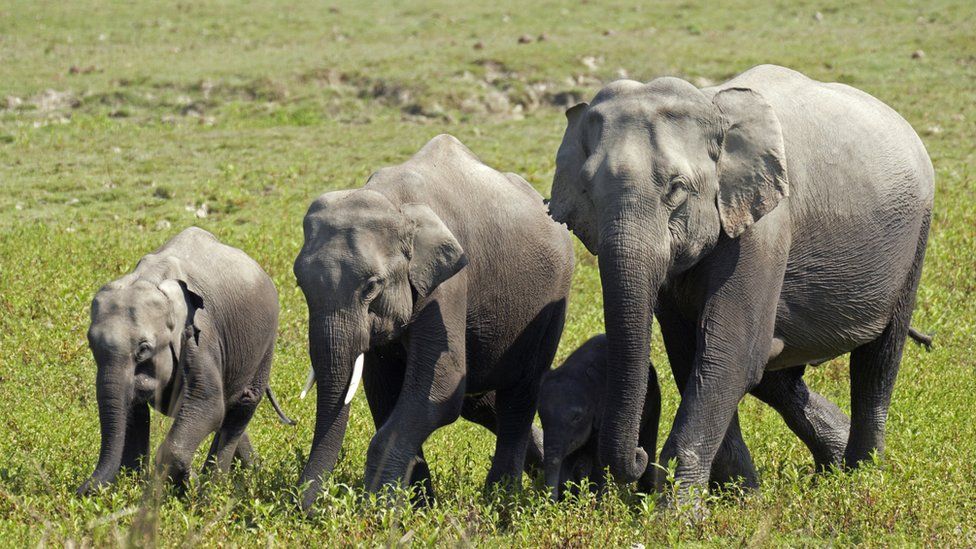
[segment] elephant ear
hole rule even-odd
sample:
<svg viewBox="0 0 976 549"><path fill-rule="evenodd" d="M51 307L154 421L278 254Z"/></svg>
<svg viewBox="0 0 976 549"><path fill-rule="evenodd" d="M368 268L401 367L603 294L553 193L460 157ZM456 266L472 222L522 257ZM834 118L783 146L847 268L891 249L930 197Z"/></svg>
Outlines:
<svg viewBox="0 0 976 549"><path fill-rule="evenodd" d="M196 293L190 289L185 281L177 279L165 279L157 287L166 297L172 308L168 325L171 331L170 336L170 344L175 361L181 357L184 330L192 326L194 338L198 335L199 331L194 322L196 312L204 307L202 298Z"/></svg>
<svg viewBox="0 0 976 549"><path fill-rule="evenodd" d="M717 166L719 189L717 200L722 227L729 237L735 238L764 215L773 210L782 199L788 196L788 183L783 136L779 121L771 107L760 94L750 89L740 88L731 88L718 92L712 100L722 115L723 131Z"/></svg>
<svg viewBox="0 0 976 549"><path fill-rule="evenodd" d="M441 219L427 206L421 204L404 204L400 210L413 224L412 249L410 256L408 277L411 285L420 298L426 298L442 283L456 274L468 263L467 257L458 241Z"/></svg>
<svg viewBox="0 0 976 549"><path fill-rule="evenodd" d="M580 199L579 172L585 159L579 135L579 122L588 107L588 103L583 102L577 104L566 111L567 126L556 157L556 172L554 176L549 204L550 216L558 222L567 223L578 208L577 203Z"/></svg>

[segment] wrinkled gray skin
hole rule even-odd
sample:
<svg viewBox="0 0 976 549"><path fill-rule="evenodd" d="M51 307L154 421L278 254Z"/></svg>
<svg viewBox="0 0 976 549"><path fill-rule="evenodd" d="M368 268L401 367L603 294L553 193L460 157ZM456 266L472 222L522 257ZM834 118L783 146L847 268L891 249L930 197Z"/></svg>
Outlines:
<svg viewBox="0 0 976 549"><path fill-rule="evenodd" d="M599 256L611 369L606 394L613 395L600 427L599 454L617 480L633 481L646 470L647 453L637 445L645 389L651 315L656 312L682 398L673 427L662 451L661 462L677 459L676 479L686 488L706 483L714 459L740 471L752 465L738 430L735 407L750 389L776 408L823 462L855 466L883 449L885 422L922 267L934 194L933 170L923 144L906 121L878 100L847 85L817 82L784 67L759 66L717 87L701 89L677 78L659 78L647 84L619 80L602 89L589 105L581 104L567 111L568 127L558 153L550 207L554 219L566 222L589 250ZM851 352L851 420L848 426L834 404L804 394L801 365Z"/></svg>
<svg viewBox="0 0 976 549"><path fill-rule="evenodd" d="M369 446L364 484L371 492L395 483L431 485L421 445L434 430L452 422L460 415L484 425L497 434L496 448L487 481L490 485L522 475L541 376L549 369L562 331L573 266L572 240L567 230L549 218L540 195L519 176L499 172L487 166L455 138L444 134L431 140L406 163L375 172L362 189L326 193L312 202L304 221L305 242L293 268L309 307L309 355L318 384L316 425L310 455L300 481L308 484L302 506L309 510L320 490L322 476L334 468L347 424L349 407L344 401L357 355L365 352L363 382L377 431Z"/></svg>
<svg viewBox="0 0 976 549"><path fill-rule="evenodd" d="M227 471L234 457L248 463L252 447L244 430L267 389L279 310L277 292L269 276L244 252L220 243L211 233L193 226L178 234L153 253L142 258L133 272L100 288L92 303L88 341L97 365L96 389L101 433L101 446L98 463L92 476L77 490L81 495L113 481L122 466L137 470L143 465L149 450L149 406L175 418L171 428L156 455L156 469L182 488L186 480L194 452L208 434L216 432L206 463ZM269 395L283 421L287 420Z"/></svg>
<svg viewBox="0 0 976 549"><path fill-rule="evenodd" d="M545 374L539 396L539 413L543 428L545 481L553 500L560 499L564 485L568 482L578 485L586 478L595 483L593 487L599 490L605 481L597 452L598 433L606 404L605 392L607 372L607 339L603 333L590 339L573 352L561 366ZM661 404L661 398L655 370L648 364L648 391L641 414L639 444L651 452L655 452ZM655 468L650 462L638 482L638 488L645 492L653 490L655 482Z"/></svg>

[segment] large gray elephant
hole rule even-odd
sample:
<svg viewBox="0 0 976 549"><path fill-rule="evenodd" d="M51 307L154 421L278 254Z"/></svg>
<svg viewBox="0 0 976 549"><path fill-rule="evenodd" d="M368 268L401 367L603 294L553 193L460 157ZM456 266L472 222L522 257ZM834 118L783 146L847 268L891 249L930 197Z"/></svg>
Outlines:
<svg viewBox="0 0 976 549"><path fill-rule="evenodd" d="M423 459L422 444L435 429L452 422L461 415L485 425L497 433L496 449L487 480L489 484L520 477L531 431L540 380L551 364L562 331L573 266L572 240L565 228L549 219L541 196L518 175L501 173L487 166L454 137L443 135L434 138L405 163L375 172L361 189L325 193L312 203L304 219L304 243L293 268L309 308L309 355L318 384L316 425L309 457L300 481L308 484L301 504L308 511L320 490L322 476L334 468L348 420L349 404L361 373L377 432L370 443L366 461L365 485L371 491L397 483L430 485L429 472Z"/></svg>
<svg viewBox="0 0 976 549"><path fill-rule="evenodd" d="M755 388L792 424L806 429L830 462L855 466L883 449L886 417L921 274L934 193L934 172L923 144L907 122L880 101L847 85L817 82L786 68L760 65L719 86L700 89L678 78L660 78L646 84L622 80L607 85L591 102L569 109L567 130L557 155L550 210L554 218L565 222L599 260L612 374L607 377L607 394L614 395L600 427L600 457L618 480L633 481L645 470L647 455L637 444L639 419L646 388L651 314L655 311L682 396L674 424L662 451L661 462L677 459L676 478L684 488L704 484L725 436L725 446L741 444L735 412L742 395ZM841 355L850 352L852 414L849 427L826 401L803 409L791 398L776 402L802 377L802 365Z"/></svg>
<svg viewBox="0 0 976 549"><path fill-rule="evenodd" d="M100 288L92 303L88 341L97 365L96 389L101 433L101 448L95 472L77 491L82 495L113 481L122 466L136 470L141 468L149 451L150 405L175 419L157 454L157 470L182 487L195 451L207 435L216 431L206 463L227 471L234 458L249 462L252 449L245 430L263 394L267 394L282 421L291 424L278 405L268 384L279 311L277 292L269 276L244 252L223 244L207 231L192 226L175 236L157 250L141 259L133 272Z"/></svg>

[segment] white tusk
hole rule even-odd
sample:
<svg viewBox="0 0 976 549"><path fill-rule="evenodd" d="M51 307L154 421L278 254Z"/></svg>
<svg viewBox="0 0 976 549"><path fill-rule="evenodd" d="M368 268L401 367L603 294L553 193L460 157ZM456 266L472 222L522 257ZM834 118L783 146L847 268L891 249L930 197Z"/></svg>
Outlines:
<svg viewBox="0 0 976 549"><path fill-rule="evenodd" d="M310 368L305 384L300 394L300 399L304 399L309 391L315 383L315 376L314 369Z"/></svg>
<svg viewBox="0 0 976 549"><path fill-rule="evenodd" d="M356 359L349 387L345 396L344 404L349 404L353 398L359 386L362 377L364 362L364 354L360 354Z"/></svg>

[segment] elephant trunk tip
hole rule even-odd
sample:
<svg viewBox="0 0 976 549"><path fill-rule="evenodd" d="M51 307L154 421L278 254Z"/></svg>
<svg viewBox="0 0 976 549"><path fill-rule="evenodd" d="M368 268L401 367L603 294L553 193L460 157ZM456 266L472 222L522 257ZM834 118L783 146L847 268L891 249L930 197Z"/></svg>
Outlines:
<svg viewBox="0 0 976 549"><path fill-rule="evenodd" d="M622 455L614 451L609 452L601 451L601 461L608 464L609 470L614 479L618 482L625 483L629 483L637 481L643 474L647 467L649 459L649 457L642 447L636 447L635 454L628 454L626 453Z"/></svg>

